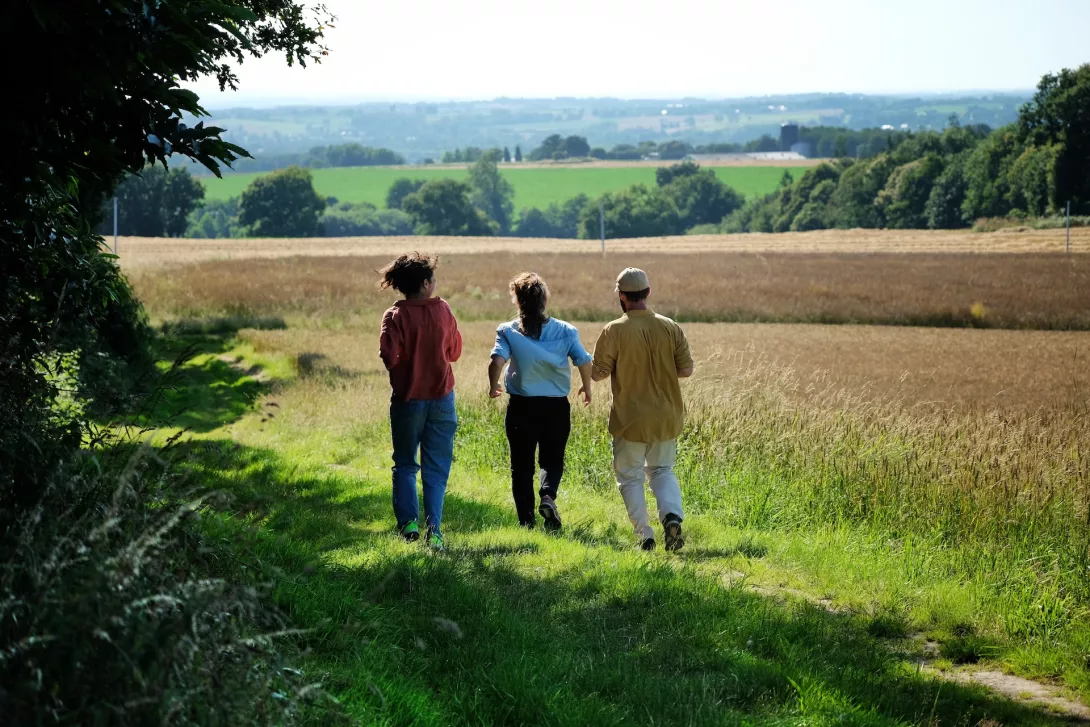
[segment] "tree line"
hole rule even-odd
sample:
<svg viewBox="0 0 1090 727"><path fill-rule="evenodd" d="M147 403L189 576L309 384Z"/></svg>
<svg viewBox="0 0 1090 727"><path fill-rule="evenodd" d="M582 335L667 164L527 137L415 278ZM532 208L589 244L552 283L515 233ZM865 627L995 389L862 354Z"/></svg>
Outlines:
<svg viewBox="0 0 1090 727"><path fill-rule="evenodd" d="M841 159L810 169L798 180L787 183L768 196L752 199L722 222L719 232L775 232L843 228L945 229L967 227L982 218L1013 217L1042 217L1063 213L1069 201L1073 215L1090 214L1090 150L1090 68L1089 64L1043 77L1032 100L1022 108L1017 122L989 133L983 127L963 127L953 122L942 132L913 133L892 148L866 160Z"/></svg>
<svg viewBox="0 0 1090 727"><path fill-rule="evenodd" d="M609 149L591 146L586 137L551 135L527 155L529 161L596 160L630 161L646 159L681 160L691 155L787 151L779 138L766 134L744 143L726 142L711 142L703 144L693 144L683 140L670 140L662 142L642 141L637 144L621 143ZM859 130L853 130L840 127L800 127L798 140L808 151L807 156L821 158L869 158L895 148L913 135L911 131L875 128ZM468 147L464 153L460 150L444 154L443 162L476 161L485 150ZM991 131L986 125L975 125L971 127L984 134ZM516 155L515 161L521 161L521 155ZM504 161L512 161L506 155Z"/></svg>
<svg viewBox="0 0 1090 727"><path fill-rule="evenodd" d="M400 166L406 163L405 156L386 148L376 148L353 143L335 145L316 146L302 152L286 152L241 158L231 164L232 170L240 172L271 171L292 166L298 166L308 168L324 168L370 166Z"/></svg>
<svg viewBox="0 0 1090 727"><path fill-rule="evenodd" d="M1043 78L1033 99L1022 110L1016 123L993 132L983 125L962 126L953 117L944 131L919 133L876 130L848 134L820 129L805 130L799 137L831 145L841 157L810 169L796 181L786 172L777 191L748 200L691 161L656 170L656 185L637 185L592 199L583 194L543 209L527 208L514 213L513 190L497 166L511 157L507 149L465 149L460 158L475 158L467 181L398 179L388 192L385 208L324 198L314 190L310 172L294 166L257 179L237 199L201 204L204 188L183 171L153 167L119 186L121 233L133 235L211 237L273 236L468 235L511 234L526 237L598 237L599 207L604 213L607 237L638 237L695 233L776 232L862 227L950 229L970 226L979 218L1047 216L1061 211L1070 199L1074 214L1090 214L1090 132L1082 121L1090 107L1090 65ZM585 138L553 136L528 155L532 159L587 153ZM724 152L730 145L694 148L674 141L613 151L620 155L645 155L652 146L668 158L687 156L685 149Z"/></svg>

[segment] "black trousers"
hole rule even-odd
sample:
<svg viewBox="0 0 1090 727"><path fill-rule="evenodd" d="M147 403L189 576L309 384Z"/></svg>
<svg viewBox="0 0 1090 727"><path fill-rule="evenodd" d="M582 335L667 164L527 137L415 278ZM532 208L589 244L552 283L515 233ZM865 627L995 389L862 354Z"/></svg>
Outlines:
<svg viewBox="0 0 1090 727"><path fill-rule="evenodd" d="M512 492L520 524L531 525L535 523L536 503L534 484L536 472L535 449L541 469L540 495L555 497L563 475L566 444L570 433L570 405L567 397L526 397L511 395L505 421L505 428L509 444L512 476Z"/></svg>

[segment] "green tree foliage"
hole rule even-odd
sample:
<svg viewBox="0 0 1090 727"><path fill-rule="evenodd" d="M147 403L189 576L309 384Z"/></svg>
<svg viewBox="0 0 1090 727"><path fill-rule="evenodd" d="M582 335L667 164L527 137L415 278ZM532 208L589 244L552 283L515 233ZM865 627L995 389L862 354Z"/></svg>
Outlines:
<svg viewBox="0 0 1090 727"><path fill-rule="evenodd" d="M580 220L580 237L593 240L599 236L599 220L598 201L603 205L606 236L613 239L673 235L682 233L678 211L672 200L659 188L650 188L639 183L615 194L607 194L585 207Z"/></svg>
<svg viewBox="0 0 1090 727"><path fill-rule="evenodd" d="M190 215L185 237L215 239L232 238L241 236L241 227L238 221L239 197L232 197L226 200L215 200L207 201Z"/></svg>
<svg viewBox="0 0 1090 727"><path fill-rule="evenodd" d="M690 161L681 164L655 170L660 191L670 199L677 211L679 230L687 230L698 225L718 224L729 214L744 205L744 197L718 179L713 170L704 170Z"/></svg>
<svg viewBox="0 0 1090 727"><path fill-rule="evenodd" d="M290 167L257 178L242 192L239 204L239 222L248 229L249 235L257 237L307 237L320 235L319 218L326 206L326 200L315 191L311 171L298 167Z"/></svg>
<svg viewBox="0 0 1090 727"><path fill-rule="evenodd" d="M964 226L965 221L962 217L962 206L964 202L966 187L964 169L967 153L962 153L950 158L944 170L935 181L929 194L924 213L928 229L955 229Z"/></svg>
<svg viewBox="0 0 1090 727"><path fill-rule="evenodd" d="M391 186L387 193L385 203L387 209L401 209L405 198L419 190L426 181L422 179L398 178Z"/></svg>
<svg viewBox="0 0 1090 727"><path fill-rule="evenodd" d="M380 236L398 236L411 235L413 231L413 219L399 208L379 210L367 203L355 204L343 202L326 209L320 220L321 228L325 237Z"/></svg>
<svg viewBox="0 0 1090 727"><path fill-rule="evenodd" d="M1057 74L1047 74L1040 81L1032 101L1023 108L1016 126L1019 139L1023 144L1044 149L1051 147L1055 155L1053 191L1048 206L1058 210L1070 200L1073 213L1084 214L1090 213L1090 135L1090 64L1085 64L1074 70L1065 69Z"/></svg>
<svg viewBox="0 0 1090 727"><path fill-rule="evenodd" d="M485 149L471 146L463 149L459 148L451 152L444 152L442 159L442 163L473 163L479 160L486 155L493 155L497 159L502 158L503 150L498 148Z"/></svg>
<svg viewBox="0 0 1090 727"><path fill-rule="evenodd" d="M897 167L890 176L884 188L877 196L875 203L886 222L886 226L892 229L919 229L927 226L926 206L935 182L943 170L943 161L937 154L929 153L924 157Z"/></svg>
<svg viewBox="0 0 1090 727"><path fill-rule="evenodd" d="M822 205L812 202L807 202L799 211L792 221L789 230L795 232L803 232L817 230L826 229L826 223L824 215L826 209Z"/></svg>
<svg viewBox="0 0 1090 727"><path fill-rule="evenodd" d="M547 238L576 238L579 234L579 222L584 210L591 201L586 195L581 194L562 203L553 203L544 210L533 208L523 209L520 213L518 222L513 234L518 237Z"/></svg>
<svg viewBox="0 0 1090 727"><path fill-rule="evenodd" d="M249 0L148 4L131 1L65 4L28 0L8 6L0 30L0 50L5 68L18 69L19 82L6 89L11 110L0 121L6 151L0 173L0 254L6 274L0 292L0 466L0 513L12 513L5 503L31 498L80 442L83 421L76 410L61 416L51 408L61 379L54 375L55 364L64 353L73 353L82 372L94 361L142 358L141 313L116 265L99 253L100 238L93 234L105 201L121 178L180 153L216 170L245 153L222 140L220 129L190 120L205 115L196 95L181 85L211 74L225 87L235 88L237 78L227 60L282 52L290 61L304 63L320 55L321 29L305 22L302 7L286 0ZM26 63L25 48L48 49L48 62Z"/></svg>
<svg viewBox="0 0 1090 727"><path fill-rule="evenodd" d="M806 171L796 184L779 188L773 195L769 206L772 219L772 232L784 232L792 229L796 217L807 204L826 205L831 198L841 174L840 165L824 163ZM817 228L812 220L808 229L820 229L827 225L823 223ZM814 192L820 188L821 197L815 197Z"/></svg>
<svg viewBox="0 0 1090 727"><path fill-rule="evenodd" d="M1007 176L1007 170L1019 150L1018 140L1011 128L999 130L986 138L968 155L963 170L966 186L965 196L962 206L962 219L969 221L984 217L995 217L1004 215L1008 210L1009 186Z"/></svg>
<svg viewBox="0 0 1090 727"><path fill-rule="evenodd" d="M291 724L299 714L295 697L306 684L294 684L258 638L242 649L246 639L282 627L272 620L255 623L263 614L255 596L233 597L248 588L216 579L188 580L187 572L197 555L198 533L176 538L169 532L191 512L171 507L175 482L123 450L105 448L93 421L119 401L121 383L142 370L114 368L117 361L150 364L148 331L141 308L114 261L100 252L101 238L93 233L106 200L124 176L182 154L216 171L245 152L221 140L221 130L191 120L205 115L196 94L182 87L202 76L216 76L224 88L237 86L233 68L245 58L280 53L301 64L320 56L321 20L289 0L110 1L69 3L24 0L7 4L0 28L1 64L19 77L5 89L11 106L0 121L6 152L0 170L0 253L4 274L0 297L0 598L5 605L0 637L0 722L7 724ZM111 456L131 463L122 478L110 476ZM27 63L27 48L39 49L43 62Z"/></svg>
<svg viewBox="0 0 1090 727"><path fill-rule="evenodd" d="M520 145L516 145L514 158L515 162L522 162L523 159Z"/></svg>
<svg viewBox="0 0 1090 727"><path fill-rule="evenodd" d="M830 200L828 218L836 227L844 229L857 228L879 228L884 226L884 219L875 201L878 194L885 186L894 168L894 163L887 153L873 159L855 163L841 174L837 189Z"/></svg>
<svg viewBox="0 0 1090 727"><path fill-rule="evenodd" d="M496 227L471 201L473 189L469 184L451 179L440 179L427 182L417 192L405 198L402 209L413 218L415 235L486 236L495 235Z"/></svg>
<svg viewBox="0 0 1090 727"><path fill-rule="evenodd" d="M185 169L150 166L138 174L129 175L116 189L114 195L118 200L118 230L120 234L145 237L179 237L186 233L189 215L198 207L205 194L204 186ZM105 229L113 229L109 200Z"/></svg>
<svg viewBox="0 0 1090 727"><path fill-rule="evenodd" d="M657 167L655 174L657 186L664 187L670 184L676 179L687 176L695 175L700 172L700 168L698 164L691 162L682 162L684 163L672 165L668 167Z"/></svg>
<svg viewBox="0 0 1090 727"><path fill-rule="evenodd" d="M1025 148L1011 163L1007 172L1008 189L1006 199L1007 204L1013 209L1022 210L1030 216L1038 217L1056 213L1059 209L1057 205L1060 196L1057 191L1057 171L1063 148L1057 144L1049 144L1042 147L1030 146Z"/></svg>
<svg viewBox="0 0 1090 727"><path fill-rule="evenodd" d="M393 166L405 164L405 157L389 149L364 146L357 143L348 143L339 145L315 146L305 152L270 154L261 154L258 158L241 159L231 164L232 168L239 172L252 171L270 171L291 166L300 166L308 168L325 168L371 166Z"/></svg>
<svg viewBox="0 0 1090 727"><path fill-rule="evenodd" d="M558 134L553 134L546 138L540 146L531 151L528 157L530 161L589 157L591 149L585 137L575 136L564 137Z"/></svg>
<svg viewBox="0 0 1090 727"><path fill-rule="evenodd" d="M497 155L485 154L469 171L469 183L473 190L472 199L474 204L496 223L501 234L509 232L513 213L513 201L514 192L512 184L499 173L497 162Z"/></svg>
<svg viewBox="0 0 1090 727"><path fill-rule="evenodd" d="M511 154L509 148L505 146L503 149L503 161L506 163L510 163L512 160Z"/></svg>

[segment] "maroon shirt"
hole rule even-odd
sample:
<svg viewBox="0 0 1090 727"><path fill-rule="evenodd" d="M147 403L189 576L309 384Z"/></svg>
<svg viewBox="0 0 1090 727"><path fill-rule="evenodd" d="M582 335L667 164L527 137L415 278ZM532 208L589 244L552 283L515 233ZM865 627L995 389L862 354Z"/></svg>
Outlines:
<svg viewBox="0 0 1090 727"><path fill-rule="evenodd" d="M389 373L394 397L399 400L416 399L439 399L450 393L454 387L454 377L450 364L458 360L462 351L462 339L453 313L448 304L440 298L414 300L399 300L383 314L380 337L380 355Z"/></svg>

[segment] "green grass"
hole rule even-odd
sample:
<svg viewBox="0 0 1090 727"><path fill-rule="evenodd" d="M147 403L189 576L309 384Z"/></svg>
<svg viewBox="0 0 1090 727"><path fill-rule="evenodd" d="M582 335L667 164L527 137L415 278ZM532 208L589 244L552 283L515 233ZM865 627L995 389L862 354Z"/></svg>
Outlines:
<svg viewBox="0 0 1090 727"><path fill-rule="evenodd" d="M543 208L554 202L561 202L582 193L592 197L608 192L616 192L636 183L655 185L655 169L644 167L614 168L564 168L534 167L520 169L506 168L501 171L514 187L516 210L526 207ZM386 193L396 179L404 177L428 180L442 178L466 179L468 175L467 170L448 168L426 169L401 169L386 167L360 167L313 169L315 188L323 195L354 203L367 202L380 207L384 206ZM781 167L715 167L715 172L720 179L746 196L769 193L775 189L785 170ZM226 174L223 179L203 178L208 199L220 200L239 195L252 180L265 173ZM797 179L806 168L789 168Z"/></svg>
<svg viewBox="0 0 1090 727"><path fill-rule="evenodd" d="M348 404L359 387L384 388L366 372L298 365L272 350L259 351L220 336L192 340L201 351L174 383L172 405L191 414L202 431L186 448L190 480L232 494L233 506L207 512L209 534L234 542L259 579L276 583L275 596L298 626L307 628L305 670L325 682L360 722L379 725L651 725L834 725L977 724L988 718L1007 726L1061 724L1042 712L1002 701L979 688L940 682L917 668L911 635L925 633L943 643L943 656L953 662L993 661L1007 668L1062 678L1086 695L1086 669L1069 662L1090 645L1085 625L1070 624L1037 642L995 638L995 622L1012 609L1017 573L1005 583L976 562L979 546L920 534L905 520L898 547L890 547L890 525L845 517L815 501L794 503L798 477L772 449L755 461L722 452L716 425L687 433L679 466L687 499L689 546L678 555L637 551L608 470L608 447L601 418L578 411L568 455L568 475L559 500L567 527L559 537L517 529L509 493L501 408L476 401L464 403L444 521L450 551L435 557L394 537L389 490L387 429L378 395L370 412ZM250 363L259 364L279 380L256 391ZM993 569L1010 566L1002 553L993 553ZM225 367L219 354L243 363Z"/></svg>

